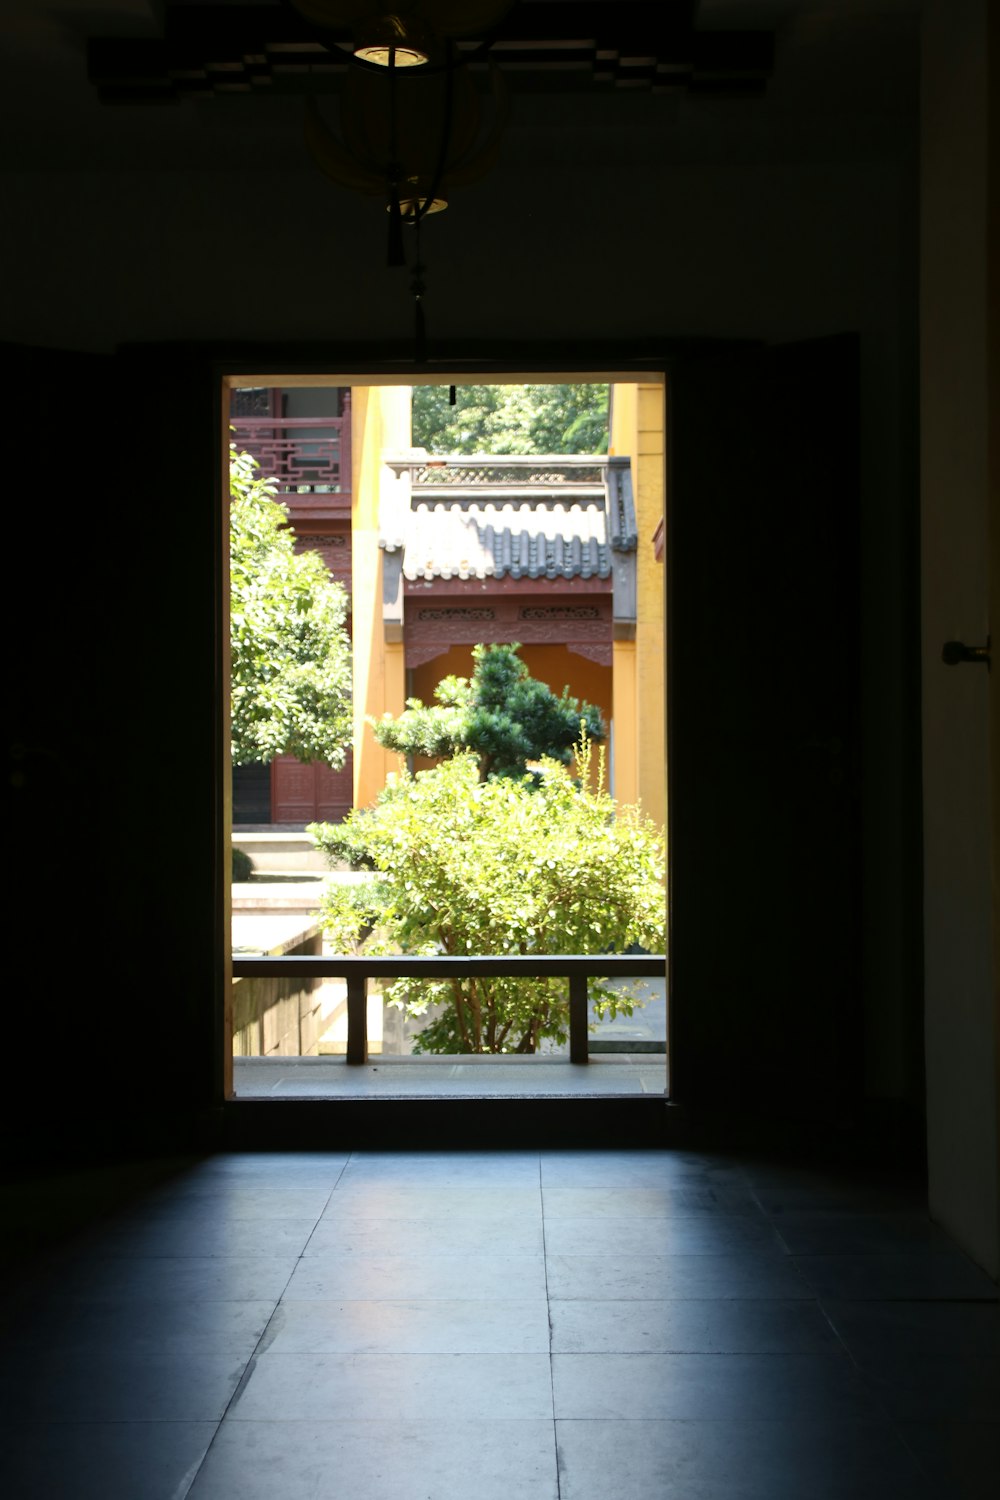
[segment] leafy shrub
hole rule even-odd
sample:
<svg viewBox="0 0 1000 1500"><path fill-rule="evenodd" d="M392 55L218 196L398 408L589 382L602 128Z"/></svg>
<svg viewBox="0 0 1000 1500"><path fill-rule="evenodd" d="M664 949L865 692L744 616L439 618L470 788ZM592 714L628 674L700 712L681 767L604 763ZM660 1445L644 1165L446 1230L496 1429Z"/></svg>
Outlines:
<svg viewBox="0 0 1000 1500"><path fill-rule="evenodd" d="M636 808L615 806L598 774L596 791L589 788L591 746L584 740L578 751L579 783L556 761L541 762L542 777L481 781L476 756L463 751L430 770L402 776L387 787L373 808L353 811L341 826L311 825L314 841L332 855L371 866L371 879L357 885L329 884L322 898L321 916L328 937L340 952L434 954L590 954L639 948L661 952L665 940L664 845L659 829ZM386 1000L414 1017L433 1015L417 1036L414 1050L439 1053L533 1053L543 1038L564 1043L568 1037L568 987L566 979L529 980L466 976L441 981L401 979L387 987ZM597 1016L631 1015L638 1001L599 980L591 981L590 998Z"/></svg>
<svg viewBox="0 0 1000 1500"><path fill-rule="evenodd" d="M526 776L531 761L549 758L570 765L582 731L591 742L605 740L606 728L598 708L570 696L567 687L558 697L548 685L534 678L519 655L520 645L516 644L477 644L473 649L474 671L471 679L449 676L437 683L434 706L425 705L418 699L409 699L404 713L394 720L388 713L380 720L370 720L377 743L403 754L442 757L467 749L477 755L480 780L501 776L520 778Z"/></svg>
<svg viewBox="0 0 1000 1500"><path fill-rule="evenodd" d="M297 553L294 533L288 524L289 508L276 498L277 480L259 474L257 460L230 444L230 613L232 757L234 765L269 762L282 752L306 762L321 761L338 770L344 763L353 732L350 639L346 628L347 594L342 585L333 581L321 556L313 550Z"/></svg>
<svg viewBox="0 0 1000 1500"><path fill-rule="evenodd" d="M361 814L355 811L339 824L317 822L308 824L305 830L312 840L315 847L321 850L332 869L346 863L352 870L375 869L375 862L367 850L365 825Z"/></svg>
<svg viewBox="0 0 1000 1500"><path fill-rule="evenodd" d="M244 883L249 881L255 872L254 862L248 853L237 845L232 845L232 882L237 883Z"/></svg>

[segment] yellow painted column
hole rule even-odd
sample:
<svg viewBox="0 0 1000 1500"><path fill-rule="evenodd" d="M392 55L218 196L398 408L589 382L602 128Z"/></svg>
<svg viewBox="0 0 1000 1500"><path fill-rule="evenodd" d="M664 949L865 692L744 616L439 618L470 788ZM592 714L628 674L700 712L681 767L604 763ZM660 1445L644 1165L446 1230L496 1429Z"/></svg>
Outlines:
<svg viewBox="0 0 1000 1500"><path fill-rule="evenodd" d="M639 387L634 384L613 384L611 395L610 432L609 451L620 456L631 456L635 453L638 419L637 415Z"/></svg>
<svg viewBox="0 0 1000 1500"><path fill-rule="evenodd" d="M637 725L639 798L646 814L663 829L666 823L665 606L665 566L656 559L653 540L658 525L663 518L665 501L665 419L664 388L660 382L638 385L637 440L634 451L638 467L633 480L638 532L636 662L637 696L642 715Z"/></svg>
<svg viewBox="0 0 1000 1500"><path fill-rule="evenodd" d="M665 681L664 623L664 566L655 557L653 537L664 512L665 419L663 386L660 382L613 385L610 442L610 452L630 458L638 534L636 627L634 642L615 641L614 658L616 798L621 802L639 801L645 813L664 829L666 821Z"/></svg>
<svg viewBox="0 0 1000 1500"><path fill-rule="evenodd" d="M352 392L353 497L352 502L352 605L354 733L354 806L370 806L386 784L387 774L403 769L405 759L378 746L367 717L380 718L386 711L396 716L403 711L405 699L403 642L386 644L382 616L382 552L378 545L380 500L384 476L383 454L410 447L410 391L408 387L353 387Z"/></svg>
<svg viewBox="0 0 1000 1500"><path fill-rule="evenodd" d="M613 764L611 792L617 802L624 805L636 803L640 794L636 728L638 713L636 690L636 642L623 640L614 642L612 686L613 704Z"/></svg>

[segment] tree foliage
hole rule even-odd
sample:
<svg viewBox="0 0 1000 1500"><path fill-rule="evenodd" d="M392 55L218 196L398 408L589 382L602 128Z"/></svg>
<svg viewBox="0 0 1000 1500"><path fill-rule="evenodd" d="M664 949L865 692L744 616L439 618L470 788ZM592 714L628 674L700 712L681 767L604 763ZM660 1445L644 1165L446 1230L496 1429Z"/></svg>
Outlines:
<svg viewBox="0 0 1000 1500"><path fill-rule="evenodd" d="M408 699L404 713L395 719L388 715L371 723L376 740L384 747L408 756L446 757L465 750L476 756L481 781L497 776L522 778L528 773L528 763L545 758L570 765L583 722L588 740L600 742L607 736L600 710L569 695L567 687L558 697L546 684L532 677L518 653L520 644L477 645L473 650L474 670L472 678L446 676L435 688L436 703L430 706L415 698Z"/></svg>
<svg viewBox="0 0 1000 1500"><path fill-rule="evenodd" d="M352 737L351 646L345 627L347 600L345 590L331 579L322 558L315 552L296 553L287 507L275 499L276 481L259 475L256 459L230 444L231 721L233 764L266 763L282 752L304 761L323 761L336 769L342 766Z"/></svg>
<svg viewBox="0 0 1000 1500"><path fill-rule="evenodd" d="M374 873L364 884L328 883L320 911L329 942L340 952L431 954L586 954L624 951L632 947L661 952L665 941L664 850L662 834L637 808L615 806L598 774L596 790L589 785L591 746L583 739L576 753L585 773L579 786L559 762L549 762L540 784L506 778L482 782L474 755L462 752L429 771L404 776L388 786L372 808L352 811L344 825L313 824L309 831L331 861L364 852ZM466 976L440 981L401 979L388 986L385 999L411 1016L429 1018L416 1037L415 1051L438 1053L534 1053L544 1038L559 1044L568 1039L568 993L565 979L528 980ZM594 979L589 997L596 1016L631 1015L639 1001L625 989Z"/></svg>
<svg viewBox="0 0 1000 1500"><path fill-rule="evenodd" d="M449 387L415 386L412 396L412 442L432 454L544 454L605 453L608 447L609 385L530 384L518 386L502 385L456 386L456 406L449 405Z"/></svg>

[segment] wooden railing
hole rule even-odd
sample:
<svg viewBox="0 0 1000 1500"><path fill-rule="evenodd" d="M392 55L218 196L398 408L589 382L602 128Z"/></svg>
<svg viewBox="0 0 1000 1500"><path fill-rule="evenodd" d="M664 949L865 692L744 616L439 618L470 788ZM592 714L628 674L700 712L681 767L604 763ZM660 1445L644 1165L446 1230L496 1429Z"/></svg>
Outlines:
<svg viewBox="0 0 1000 1500"><path fill-rule="evenodd" d="M285 956L234 957L231 964L234 979L255 976L345 978L347 983L347 1064L360 1065L367 1062L367 988L369 979L447 979L470 976L520 977L525 980L565 976L569 985L570 1062L583 1065L589 1062L588 1023L588 978L664 977L666 962L664 955L598 954L592 955L522 955L457 957L400 955L396 956L299 955Z"/></svg>
<svg viewBox="0 0 1000 1500"><path fill-rule="evenodd" d="M343 416L325 418L235 417L231 420L232 438L238 449L249 451L259 463L263 474L277 479L280 492L350 493L352 486L350 435L350 406Z"/></svg>

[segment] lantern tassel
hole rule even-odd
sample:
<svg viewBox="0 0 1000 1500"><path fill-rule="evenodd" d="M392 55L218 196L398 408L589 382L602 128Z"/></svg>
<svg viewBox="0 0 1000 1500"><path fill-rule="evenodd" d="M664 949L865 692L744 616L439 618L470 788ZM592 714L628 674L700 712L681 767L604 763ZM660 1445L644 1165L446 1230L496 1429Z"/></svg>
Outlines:
<svg viewBox="0 0 1000 1500"><path fill-rule="evenodd" d="M427 339L426 320L423 302L426 285L424 277L426 269L421 256L421 220L417 216L414 221L415 249L411 287L414 296L415 310L414 362L420 364L427 362Z"/></svg>
<svg viewBox="0 0 1000 1500"><path fill-rule="evenodd" d="M417 364L427 363L427 342L425 313L421 299L419 295L415 298L415 327L414 360Z"/></svg>
<svg viewBox="0 0 1000 1500"><path fill-rule="evenodd" d="M398 185L398 178L394 177L389 186L387 263L390 268L406 265L402 228L402 215Z"/></svg>
<svg viewBox="0 0 1000 1500"><path fill-rule="evenodd" d="M396 95L396 46L391 46L389 52L388 82L389 86L389 151L390 159L387 172L389 192L388 211L389 216L387 252L387 264L390 268L406 265L406 260L402 232L402 217L399 191L402 172L398 158Z"/></svg>

